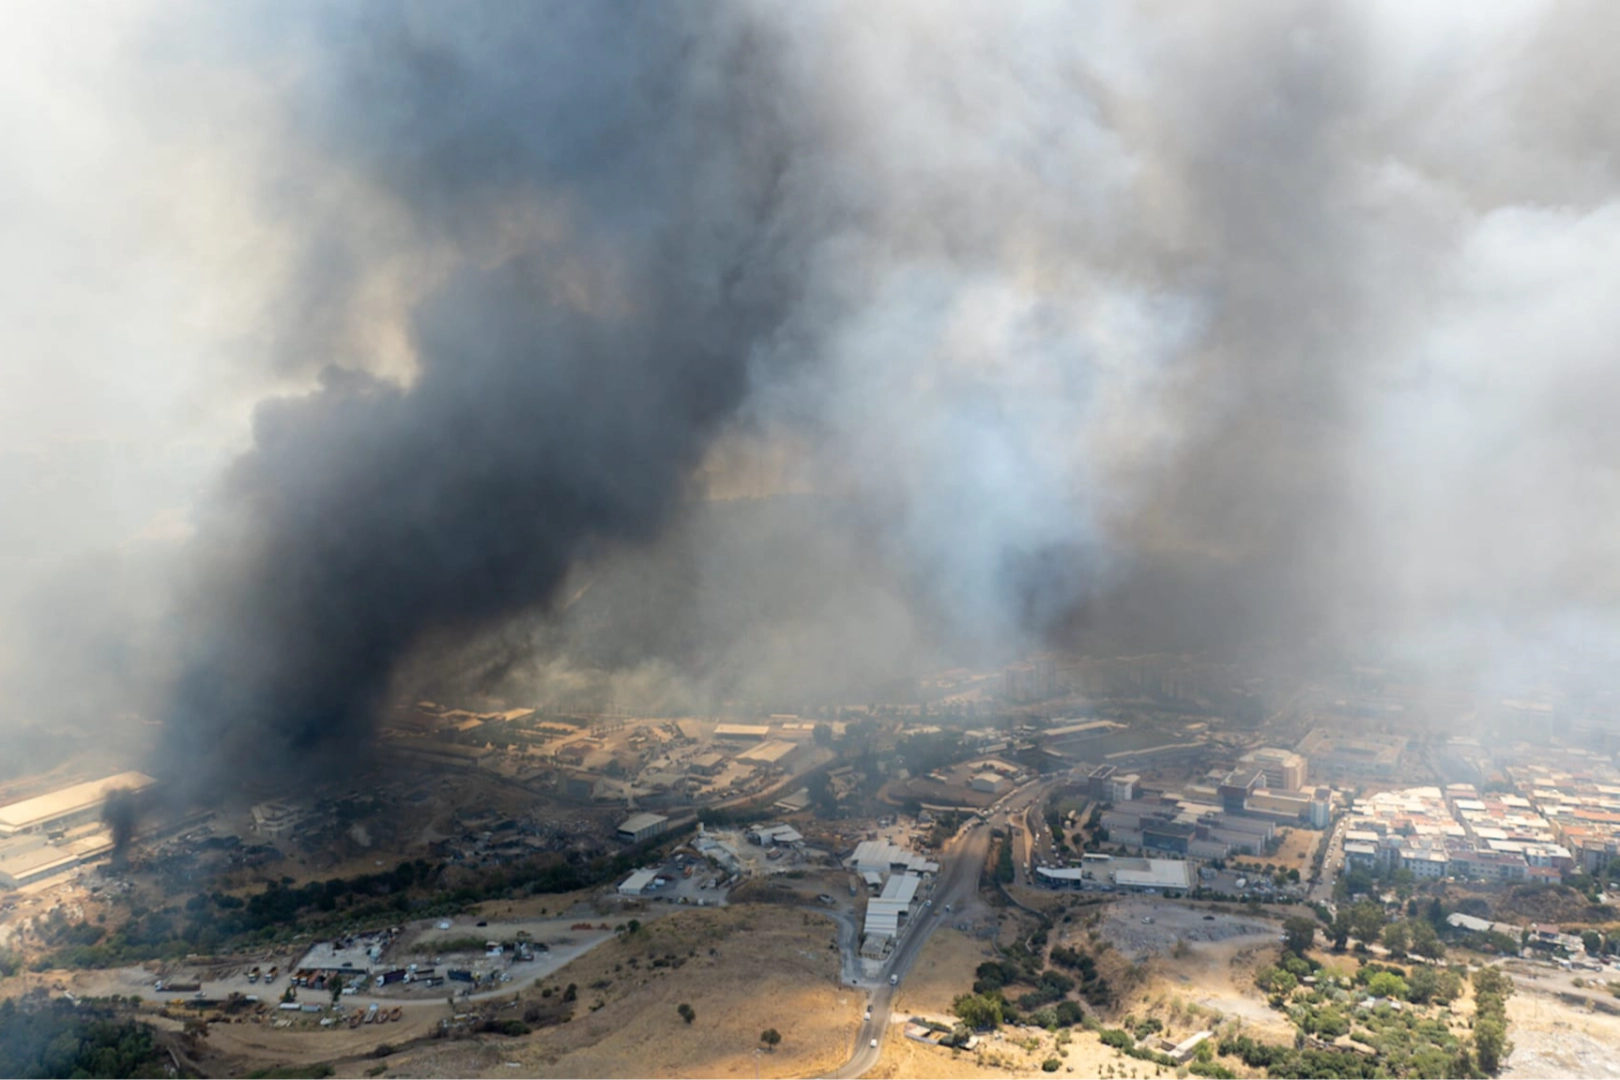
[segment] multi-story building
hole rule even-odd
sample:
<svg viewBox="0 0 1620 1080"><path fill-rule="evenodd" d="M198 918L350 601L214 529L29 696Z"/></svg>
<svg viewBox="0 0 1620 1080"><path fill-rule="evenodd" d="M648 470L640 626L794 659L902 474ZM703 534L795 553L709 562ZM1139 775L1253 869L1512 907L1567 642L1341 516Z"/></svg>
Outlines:
<svg viewBox="0 0 1620 1080"><path fill-rule="evenodd" d="M1298 791L1303 789L1307 779L1308 765L1306 758L1295 752L1284 749L1267 747L1250 751L1238 758L1238 766L1248 770L1260 770L1264 775L1264 788L1277 791Z"/></svg>

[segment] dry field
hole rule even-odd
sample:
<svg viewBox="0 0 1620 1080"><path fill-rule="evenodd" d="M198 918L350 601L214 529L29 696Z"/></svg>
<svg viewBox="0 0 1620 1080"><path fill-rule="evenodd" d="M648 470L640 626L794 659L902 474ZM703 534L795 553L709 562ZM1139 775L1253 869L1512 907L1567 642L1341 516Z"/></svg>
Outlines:
<svg viewBox="0 0 1620 1080"><path fill-rule="evenodd" d="M1510 967L1517 993L1508 1001L1509 1035L1515 1047L1501 1075L1508 1078L1565 1077L1575 1080L1620 1076L1620 1016L1612 1012L1619 1006L1604 985L1575 986L1573 975L1517 964Z"/></svg>
<svg viewBox="0 0 1620 1080"><path fill-rule="evenodd" d="M1150 1077L1156 1076L1156 1066L1131 1058L1099 1042L1096 1036L1076 1030L1069 1045L1058 1047L1054 1036L1036 1029L1004 1029L1000 1038L990 1037L973 1050L952 1051L907 1039L899 1028L891 1028L877 1066L865 1075L872 1080L898 1080L902 1078L935 1077L945 1080L971 1080L981 1078L1075 1076L1096 1077L1104 1075L1105 1068L1114 1070L1112 1075ZM1051 1056L1063 1063L1056 1074L1046 1073L1040 1065ZM1160 1070L1158 1075L1174 1075Z"/></svg>
<svg viewBox="0 0 1620 1080"><path fill-rule="evenodd" d="M1298 869L1303 876L1308 873L1317 846L1326 834L1320 831L1302 828L1292 828L1280 830L1283 840L1282 844L1275 856L1268 857L1264 861L1273 863L1281 869Z"/></svg>
<svg viewBox="0 0 1620 1080"><path fill-rule="evenodd" d="M866 997L836 984L839 966L833 922L812 913L749 905L716 910L683 910L649 925L624 942L610 942L562 969L543 984L557 993L570 982L578 986L578 1006L572 1021L517 1038L488 1035L460 1041L430 1041L388 1059L389 1075L420 1077L488 1075L538 1077L708 1076L727 1077L804 1075L831 1071L848 1058ZM774 1026L784 1038L775 1053L754 1054L761 1032ZM696 1020L687 1025L677 1013L680 1003L691 1004ZM340 1075L361 1075L370 1061L339 1069Z"/></svg>
<svg viewBox="0 0 1620 1080"><path fill-rule="evenodd" d="M894 998L894 1011L900 1015L925 1014L942 1017L947 1014L956 996L971 991L977 966L985 961L997 957L989 943L946 926L935 931L919 954Z"/></svg>

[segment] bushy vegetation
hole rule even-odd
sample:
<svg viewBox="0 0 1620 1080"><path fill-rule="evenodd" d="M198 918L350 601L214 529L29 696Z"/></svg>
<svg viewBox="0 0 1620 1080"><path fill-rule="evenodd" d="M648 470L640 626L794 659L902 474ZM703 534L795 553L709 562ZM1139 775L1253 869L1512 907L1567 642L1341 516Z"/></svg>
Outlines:
<svg viewBox="0 0 1620 1080"><path fill-rule="evenodd" d="M26 1078L113 1077L166 1077L165 1059L155 1043L149 1026L118 1018L110 1011L88 1006L77 1006L63 1000L21 1004L9 999L0 1003L0 1076Z"/></svg>
<svg viewBox="0 0 1620 1080"><path fill-rule="evenodd" d="M1107 1008L1113 1004L1115 996L1112 988L1106 979L1100 976L1094 957L1086 952L1059 946L1051 950L1050 961L1074 972L1078 979L1078 989L1083 999L1096 1008Z"/></svg>
<svg viewBox="0 0 1620 1080"><path fill-rule="evenodd" d="M1461 971L1422 964L1408 968L1371 962L1361 965L1354 975L1327 968L1285 949L1278 962L1256 972L1256 984L1269 995L1272 1006L1286 1012L1301 1036L1297 1047L1275 1047L1232 1035L1220 1042L1221 1053L1236 1055L1252 1068L1265 1068L1271 1076L1380 1076L1413 1078L1471 1076L1494 1072L1505 1052L1505 1013L1491 1014L1489 1003L1476 1021L1473 1039L1459 1039L1444 1020L1422 1007L1447 1005L1462 995L1463 981ZM1348 1036L1372 1053L1322 1046ZM1508 981L1495 973L1485 976L1489 991L1506 1000L1497 980Z"/></svg>
<svg viewBox="0 0 1620 1080"><path fill-rule="evenodd" d="M1476 971L1473 976L1476 1010L1474 1022L1474 1041L1480 1067L1493 1076L1513 1049L1507 1037L1506 999L1514 992L1511 978L1497 968L1485 967Z"/></svg>
<svg viewBox="0 0 1620 1080"><path fill-rule="evenodd" d="M545 894L567 892L599 885L627 874L653 850L676 839L678 834L665 835L617 854L589 860L520 862L466 877L451 888L445 881L447 865L419 859L399 863L393 870L294 885L290 879L269 883L260 892L244 897L221 892L198 893L183 903L154 910L139 906L132 908L126 921L112 928L86 923L68 924L57 915L40 933L56 950L36 962L36 967L100 968L264 943L327 926L393 920L402 916L421 917L458 911L484 901L521 894Z"/></svg>

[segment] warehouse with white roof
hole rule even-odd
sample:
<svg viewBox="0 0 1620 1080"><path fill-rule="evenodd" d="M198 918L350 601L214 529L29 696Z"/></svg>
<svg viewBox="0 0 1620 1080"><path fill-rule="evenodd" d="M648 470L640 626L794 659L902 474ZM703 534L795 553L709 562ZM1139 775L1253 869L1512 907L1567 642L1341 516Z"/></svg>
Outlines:
<svg viewBox="0 0 1620 1080"><path fill-rule="evenodd" d="M60 789L53 792L0 807L0 837L47 831L98 820L108 795L116 791L138 792L152 786L156 781L142 773L130 771Z"/></svg>

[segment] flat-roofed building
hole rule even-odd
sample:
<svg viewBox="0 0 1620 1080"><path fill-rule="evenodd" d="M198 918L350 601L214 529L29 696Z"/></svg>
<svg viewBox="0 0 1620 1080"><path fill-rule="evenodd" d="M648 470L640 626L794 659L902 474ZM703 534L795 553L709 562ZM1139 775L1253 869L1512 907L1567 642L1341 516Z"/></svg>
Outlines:
<svg viewBox="0 0 1620 1080"><path fill-rule="evenodd" d="M1141 779L1140 775L1135 773L1110 776L1106 782L1108 794L1108 801L1116 804L1128 802L1134 799Z"/></svg>
<svg viewBox="0 0 1620 1080"><path fill-rule="evenodd" d="M670 820L664 816L644 812L633 815L618 826L617 832L619 839L634 843L647 839L667 831Z"/></svg>
<svg viewBox="0 0 1620 1080"><path fill-rule="evenodd" d="M301 823L305 816L303 810L290 804L278 801L269 801L252 806L251 810L255 831L267 836L274 837L293 831Z"/></svg>
<svg viewBox="0 0 1620 1080"><path fill-rule="evenodd" d="M799 789L791 794L776 801L773 806L787 813L796 813L801 812L809 807L812 801L808 788Z"/></svg>
<svg viewBox="0 0 1620 1080"><path fill-rule="evenodd" d="M987 770L972 777L970 784L972 790L983 793L998 794L1008 787L1008 781L998 773Z"/></svg>
<svg viewBox="0 0 1620 1080"><path fill-rule="evenodd" d="M18 835L0 842L0 887L17 888L58 875L111 851L113 847L112 834L105 830L97 830L84 835L59 841L49 841L39 833Z"/></svg>
<svg viewBox="0 0 1620 1080"><path fill-rule="evenodd" d="M697 775L708 776L715 775L724 769L727 759L723 754L711 752L693 756L687 765L687 771Z"/></svg>
<svg viewBox="0 0 1620 1080"><path fill-rule="evenodd" d="M654 884L657 874L656 870L646 869L638 869L616 888L619 894L638 896L647 892Z"/></svg>
<svg viewBox="0 0 1620 1080"><path fill-rule="evenodd" d="M1088 854L1083 860L1081 867L1037 868L1036 876L1042 883L1055 887L1102 889L1117 889L1140 892L1151 891L1186 891L1192 888L1192 863L1180 860L1133 858L1115 858L1104 855Z"/></svg>
<svg viewBox="0 0 1620 1080"><path fill-rule="evenodd" d="M495 754L491 748L445 742L433 739L413 738L401 738L389 741L386 745L399 752L430 764L458 768L475 768Z"/></svg>
<svg viewBox="0 0 1620 1080"><path fill-rule="evenodd" d="M938 873L939 864L898 845L878 840L869 840L860 842L848 861L852 869L859 873L870 872L884 874L894 871L909 871L915 873Z"/></svg>
<svg viewBox="0 0 1620 1080"><path fill-rule="evenodd" d="M769 725L749 725L724 723L717 725L714 731L714 738L729 741L763 741L769 736Z"/></svg>
<svg viewBox="0 0 1620 1080"><path fill-rule="evenodd" d="M780 740L771 740L740 753L737 757L738 761L779 768L788 768L801 750L796 743Z"/></svg>
<svg viewBox="0 0 1620 1080"><path fill-rule="evenodd" d="M137 792L152 786L156 781L142 773L130 771L59 789L55 791L0 807L0 836L11 836L68 827L98 819L108 796L115 791Z"/></svg>
<svg viewBox="0 0 1620 1080"><path fill-rule="evenodd" d="M1396 775L1408 744L1406 736L1378 734L1351 729L1341 730L1319 727L1311 731L1297 746L1296 752L1308 762L1310 772L1321 778L1331 779L1345 777L1387 779Z"/></svg>
<svg viewBox="0 0 1620 1080"><path fill-rule="evenodd" d="M1300 791L1307 780L1307 760L1300 753L1281 748L1267 747L1250 751L1238 759L1238 764L1251 770L1258 769L1264 771L1266 788L1281 791Z"/></svg>

